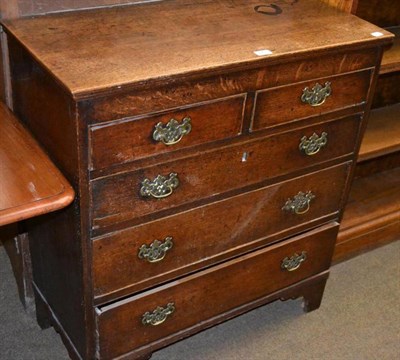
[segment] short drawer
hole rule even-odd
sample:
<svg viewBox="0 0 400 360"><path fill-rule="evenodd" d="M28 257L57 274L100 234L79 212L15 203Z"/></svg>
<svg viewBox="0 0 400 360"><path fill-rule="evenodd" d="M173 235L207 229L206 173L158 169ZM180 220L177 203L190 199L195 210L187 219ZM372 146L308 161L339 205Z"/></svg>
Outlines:
<svg viewBox="0 0 400 360"><path fill-rule="evenodd" d="M193 327L201 328L202 324L216 322L230 311L325 270L329 268L338 228L338 223L333 223L322 228L211 268L141 294L97 309L100 359L110 359L144 346L157 347L157 342L167 344L185 335L185 331L193 331Z"/></svg>
<svg viewBox="0 0 400 360"><path fill-rule="evenodd" d="M168 82L158 86L150 86L129 91L114 89L112 93L104 96L99 96L84 100L79 102L79 113L82 122L90 124L98 124L125 118L131 118L154 112L166 111L173 108L189 106L196 103L210 101L249 92L317 79L375 67L379 54L379 48L368 48L349 51L339 51L335 49L330 53L306 59L294 59L294 61L263 66L259 68L242 71L231 70L224 73L181 81Z"/></svg>
<svg viewBox="0 0 400 360"><path fill-rule="evenodd" d="M223 139L234 137L241 133L244 107L246 94L231 97L188 106L182 109L178 109L159 115L141 117L102 124L90 128L90 169L94 170L132 161L161 153L165 153Z"/></svg>
<svg viewBox="0 0 400 360"><path fill-rule="evenodd" d="M353 153L356 142L361 117L358 115L334 121L302 128L235 145L226 146L220 149L142 169L121 174L98 179L91 182L92 210L93 227L98 228L176 207L199 199L210 198L216 195L253 184L337 157Z"/></svg>
<svg viewBox="0 0 400 360"><path fill-rule="evenodd" d="M278 125L285 123L319 115L354 106L366 103L372 73L371 69L362 71L319 79L295 84L262 90L256 92L256 103L251 128L254 131Z"/></svg>
<svg viewBox="0 0 400 360"><path fill-rule="evenodd" d="M122 294L142 290L186 273L245 251L321 224L329 217L337 216L342 204L343 195L350 168L351 162L343 164L287 181L174 215L98 238L93 241L93 279L95 296L101 299L115 292ZM303 196L304 203L298 214L291 209L284 208L289 198L293 200L300 192L310 193L312 198L307 204L307 198Z"/></svg>

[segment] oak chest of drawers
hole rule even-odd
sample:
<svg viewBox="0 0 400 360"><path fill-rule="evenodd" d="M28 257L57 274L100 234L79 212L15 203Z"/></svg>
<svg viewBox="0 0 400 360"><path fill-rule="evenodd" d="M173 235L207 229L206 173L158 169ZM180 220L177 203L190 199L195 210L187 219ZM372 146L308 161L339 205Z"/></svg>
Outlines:
<svg viewBox="0 0 400 360"><path fill-rule="evenodd" d="M74 185L78 198L70 208L27 223L31 243L38 319L42 327L52 323L59 331L73 359L147 358L153 351L207 327L274 300L304 297L307 311L319 307L341 218L384 46L392 40L390 34L355 17L338 12L316 1L278 1L273 4L257 1L209 1L174 0L133 6L51 15L5 22L9 45L14 109Z"/></svg>

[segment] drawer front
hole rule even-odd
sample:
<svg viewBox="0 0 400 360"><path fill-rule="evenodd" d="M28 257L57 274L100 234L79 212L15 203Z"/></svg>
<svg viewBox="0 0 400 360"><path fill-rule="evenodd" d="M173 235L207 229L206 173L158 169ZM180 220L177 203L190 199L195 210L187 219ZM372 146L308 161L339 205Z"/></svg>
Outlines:
<svg viewBox="0 0 400 360"><path fill-rule="evenodd" d="M339 225L333 223L320 229L241 257L144 293L98 309L99 342L101 358L109 359L148 344L153 344L162 339L178 332L180 337L184 336L184 331L204 321L215 318L242 305L263 297L269 294L329 268L334 245ZM158 324L153 312L160 306L159 312ZM168 339L164 339L163 344L168 343Z"/></svg>
<svg viewBox="0 0 400 360"><path fill-rule="evenodd" d="M194 270L272 241L319 224L336 215L342 204L343 193L350 169L351 162L343 164L280 183L171 216L93 240L93 276L95 296L101 298L119 290L123 293L142 290ZM300 191L306 193L310 191L316 197L311 200L308 212L304 206L301 215L282 209L289 198L293 199Z"/></svg>
<svg viewBox="0 0 400 360"><path fill-rule="evenodd" d="M199 199L206 198L271 178L353 152L359 128L359 115L334 121L311 126L246 142L239 145L233 145L198 155L119 175L111 176L92 181L92 211L93 227L98 228L176 207ZM306 155L307 145L315 143L311 139L315 133L316 138L325 143L314 156ZM159 194L156 184L161 184L161 190L165 190L165 194ZM300 151L300 143L306 147ZM153 196L166 196L158 199ZM164 179L156 178L163 175Z"/></svg>
<svg viewBox="0 0 400 360"><path fill-rule="evenodd" d="M254 131L278 125L285 123L319 115L362 104L366 102L372 73L369 69L364 71L358 72L314 80L287 86L269 89L256 92L256 104L251 129Z"/></svg>
<svg viewBox="0 0 400 360"><path fill-rule="evenodd" d="M90 166L91 170L99 169L136 160L161 153L169 152L223 139L234 137L241 133L243 114L246 95L242 94L228 98L195 105L182 109L171 111L165 114L125 120L91 127L90 132L90 139L91 159Z"/></svg>
<svg viewBox="0 0 400 360"><path fill-rule="evenodd" d="M236 72L232 70L228 73L216 75L210 77L170 83L164 86L143 88L132 91L116 91L109 95L86 100L79 103L79 110L82 121L91 124L101 123L146 114L201 102L208 101L251 91L252 92L263 89L274 87L350 72L375 66L378 58L378 48L371 49L360 49L350 52L336 52L318 57L299 60L292 62L269 65L265 67Z"/></svg>

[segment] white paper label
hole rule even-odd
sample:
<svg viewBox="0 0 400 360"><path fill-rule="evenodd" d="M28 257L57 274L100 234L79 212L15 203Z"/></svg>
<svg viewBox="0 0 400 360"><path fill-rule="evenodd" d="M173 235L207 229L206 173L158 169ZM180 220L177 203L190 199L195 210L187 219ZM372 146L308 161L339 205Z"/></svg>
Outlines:
<svg viewBox="0 0 400 360"><path fill-rule="evenodd" d="M271 50L265 49L261 49L263 50L258 50L254 51L254 54L258 56L262 56L271 55L273 52Z"/></svg>

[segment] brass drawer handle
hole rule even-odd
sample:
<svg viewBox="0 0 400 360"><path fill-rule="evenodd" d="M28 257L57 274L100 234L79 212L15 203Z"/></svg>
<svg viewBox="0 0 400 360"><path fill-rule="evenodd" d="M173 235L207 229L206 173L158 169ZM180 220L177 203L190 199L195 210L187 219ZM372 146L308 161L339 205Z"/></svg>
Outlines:
<svg viewBox="0 0 400 360"><path fill-rule="evenodd" d="M181 140L185 135L189 134L192 128L191 123L191 117L185 117L180 125L176 119L171 119L164 127L164 124L160 122L156 125L153 134L153 139L156 141L161 142L166 145L170 146L176 144L181 141Z"/></svg>
<svg viewBox="0 0 400 360"><path fill-rule="evenodd" d="M285 204L282 208L282 210L294 213L300 215L306 213L310 208L310 204L311 200L315 198L315 195L310 191L309 190L306 194L300 191L298 194L293 197L293 199L288 199Z"/></svg>
<svg viewBox="0 0 400 360"><path fill-rule="evenodd" d="M152 312L146 312L146 313L142 315L142 324L148 326L148 325L155 326L162 324L167 318L170 315L175 311L175 304L173 303L168 303L166 307L164 308L159 306Z"/></svg>
<svg viewBox="0 0 400 360"><path fill-rule="evenodd" d="M307 253L303 250L300 255L296 253L291 257L286 257L282 260L281 264L281 268L290 272L293 271L297 270L301 265L307 258Z"/></svg>
<svg viewBox="0 0 400 360"><path fill-rule="evenodd" d="M301 101L314 107L322 105L331 94L332 90L331 89L331 84L330 82L326 82L324 86L323 86L318 83L317 82L311 90L307 87L303 90L303 93L301 97Z"/></svg>
<svg viewBox="0 0 400 360"><path fill-rule="evenodd" d="M308 138L305 135L301 138L299 146L299 150L304 152L306 155L311 156L317 154L321 149L323 147L327 144L328 139L327 138L327 134L326 132L322 132L321 136L319 136L315 133L314 132L312 136Z"/></svg>
<svg viewBox="0 0 400 360"><path fill-rule="evenodd" d="M166 254L173 246L173 237L166 237L163 243L159 240L155 240L148 246L144 243L140 248L138 254L139 259L145 260L151 263L159 262L165 258Z"/></svg>
<svg viewBox="0 0 400 360"><path fill-rule="evenodd" d="M159 199L164 198L170 196L173 192L180 184L178 177L176 173L170 173L168 178L164 176L159 175L152 181L146 178L142 183L142 186L140 190L140 195L143 197L151 197Z"/></svg>

